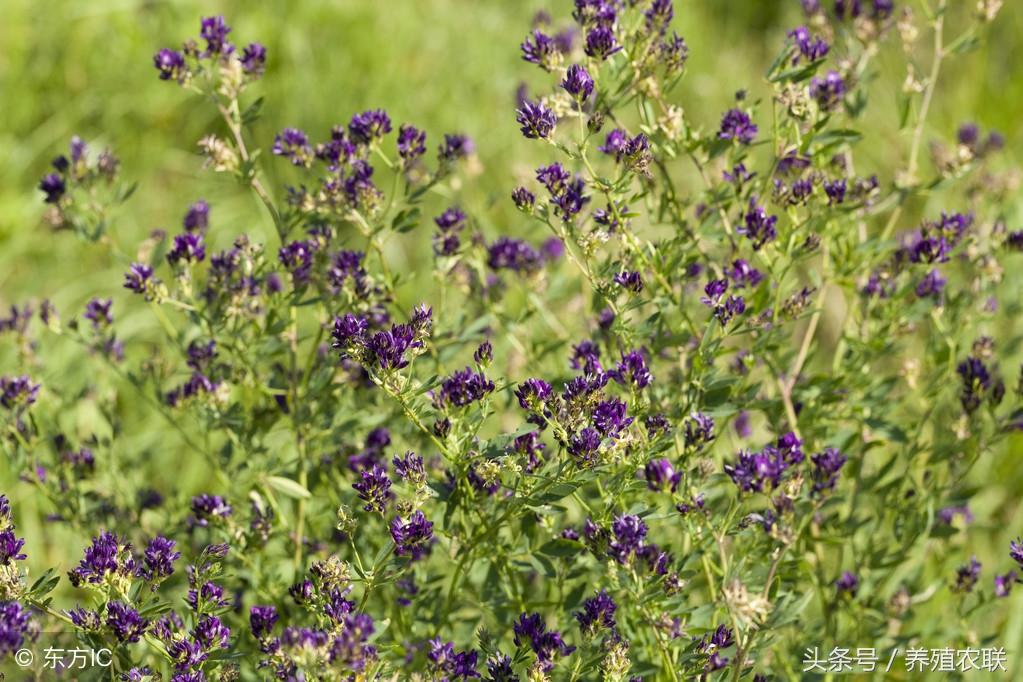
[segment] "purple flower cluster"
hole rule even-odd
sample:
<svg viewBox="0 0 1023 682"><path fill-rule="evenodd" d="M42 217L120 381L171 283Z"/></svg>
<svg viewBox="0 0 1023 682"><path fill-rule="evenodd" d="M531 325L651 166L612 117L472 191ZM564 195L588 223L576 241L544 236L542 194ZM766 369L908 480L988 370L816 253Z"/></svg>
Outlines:
<svg viewBox="0 0 1023 682"><path fill-rule="evenodd" d="M557 656L569 656L576 648L565 643L559 632L549 629L541 614L537 613L522 613L513 626L514 640L516 646L528 643L536 656L540 669L544 671L550 671L553 667Z"/></svg>
<svg viewBox="0 0 1023 682"><path fill-rule="evenodd" d="M768 445L760 452L740 451L735 462L724 466L724 471L743 492L760 492L778 487L788 470L804 460L804 455L801 449L802 443L793 433L788 433L778 438L776 444Z"/></svg>
<svg viewBox="0 0 1023 682"><path fill-rule="evenodd" d="M0 405L9 410L14 410L26 407L36 402L41 385L34 382L26 375L12 377L8 376L0 376Z"/></svg>
<svg viewBox="0 0 1023 682"><path fill-rule="evenodd" d="M359 498L366 503L363 508L366 511L384 512L388 504L395 496L390 490L392 484L385 469L379 465L374 465L360 473L361 479L354 483L353 488L359 493Z"/></svg>
<svg viewBox="0 0 1023 682"><path fill-rule="evenodd" d="M548 191L556 212L566 222L570 221L581 212L585 205L590 202L590 197L585 195L585 183L581 178L573 176L558 163L554 163L537 169L536 178Z"/></svg>
<svg viewBox="0 0 1023 682"><path fill-rule="evenodd" d="M617 635L617 624L615 618L615 613L618 605L605 589L601 589L592 597L585 600L582 605L582 609L574 614L584 635L591 637L601 630L606 630L613 635Z"/></svg>
<svg viewBox="0 0 1023 682"><path fill-rule="evenodd" d="M786 34L792 41L797 50L797 54L793 57L792 64L798 64L801 59L805 59L812 62L824 58L828 53L831 47L823 38L812 36L809 30L804 26L800 26L790 31Z"/></svg>
<svg viewBox="0 0 1023 682"><path fill-rule="evenodd" d="M738 228L738 232L744 235L751 241L754 250L759 250L767 243L774 240L777 235L776 229L777 217L772 215L768 215L764 207L758 204L755 198L751 196L746 213L742 216L744 224Z"/></svg>
<svg viewBox="0 0 1023 682"><path fill-rule="evenodd" d="M433 537L433 523L428 521L422 511L418 510L411 514L406 522L401 516L393 519L390 526L390 534L395 546L395 553L399 556L407 556L414 561L418 560L429 554Z"/></svg>
<svg viewBox="0 0 1023 682"><path fill-rule="evenodd" d="M410 355L415 355L423 350L432 326L432 309L424 304L415 308L408 323L394 324L389 329L370 333L368 319L349 313L335 320L333 334L335 349L339 350L343 359L352 359L366 367L387 371L404 368L410 363Z"/></svg>
<svg viewBox="0 0 1023 682"><path fill-rule="evenodd" d="M734 140L745 145L752 144L757 134L758 128L747 113L739 109L731 109L724 114L721 121L718 137L723 140Z"/></svg>
<svg viewBox="0 0 1023 682"><path fill-rule="evenodd" d="M546 139L550 137L557 123L557 118L553 111L541 102L533 102L526 100L516 112L516 122L521 126L520 130L525 137L531 139Z"/></svg>
<svg viewBox="0 0 1023 682"><path fill-rule="evenodd" d="M481 400L495 390L495 384L483 372L466 367L465 369L456 371L442 382L440 392L436 394L435 403L439 406L451 405L457 407L462 407Z"/></svg>

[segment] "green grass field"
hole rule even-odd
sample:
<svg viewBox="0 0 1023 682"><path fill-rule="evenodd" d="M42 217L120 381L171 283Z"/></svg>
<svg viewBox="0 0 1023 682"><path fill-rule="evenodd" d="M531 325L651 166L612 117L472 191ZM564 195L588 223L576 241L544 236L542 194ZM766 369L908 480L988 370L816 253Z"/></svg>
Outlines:
<svg viewBox="0 0 1023 682"><path fill-rule="evenodd" d="M260 40L268 47L268 73L255 89L267 99L256 130L263 143L264 167L276 191L293 179L284 163L268 163L273 134L287 125L305 129L315 140L362 109L385 107L396 123L410 121L429 131L432 143L445 131L463 131L476 140L480 164L465 175L463 202L481 218L484 233L542 237L520 217L507 198L511 189L543 159L541 147L524 142L514 121L515 92L520 83L539 85L538 71L521 60L518 48L536 9L567 15L569 0L418 0L269 3L113 0L31 2L6 0L0 36L0 307L51 298L66 323L91 296L114 297L119 335L130 347L133 339L155 338L156 321L120 287L127 259L112 256L106 247L53 231L40 220L45 206L36 185L50 162L76 133L96 147L110 146L121 158L123 179L139 182L137 193L116 213L110 240L128 254L154 228L176 229L188 204L202 196L212 204L211 250L224 248L239 231L265 238L274 229L253 195L229 179L202 171L195 142L222 124L206 106L156 77L151 54L197 31L200 15L224 13L239 41ZM713 128L737 90L746 89L753 100L768 93L762 77L789 29L801 21L798 0L689 0L677 3L675 27L691 46L687 74L674 98L691 119ZM954 61L943 73L927 129L928 138L952 139L959 124L968 119L1006 135L1005 163L1019 161L1023 147L1023 1L1008 0L986 44ZM977 519L969 541L983 563L1004 562L1003 528L1023 528L1023 472L1008 459L999 470L981 461L970 475L980 490L970 503ZM904 81L895 36L878 59L879 78L870 87L871 107L862 128L870 131L858 154L866 170L895 168L909 141L897 128L897 95ZM115 491L156 470L189 494L203 485L202 467L179 467L177 457L159 446L173 433L164 422L125 425L134 438L114 448L126 464L148 456L162 458L162 465L126 468L101 480ZM31 547L29 566L71 565L82 549L63 528L45 525L31 489L0 464L0 489L18 506L21 532L30 538L47 537L47 547ZM417 284L429 278L429 229L422 229L388 244L391 268L408 273L403 295L415 303ZM53 339L47 342L47 372L88 395L92 365L69 340ZM85 409L65 417L70 430L101 431L103 416ZM1023 616L1016 614L1006 624L1006 644L1023 639ZM0 337L0 371L13 366L17 349ZM916 216L945 206L914 205L904 219L908 228ZM974 0L955 0L953 17L971 10ZM677 188L681 193L700 191L695 183ZM1022 215L1006 215L1018 230Z"/></svg>

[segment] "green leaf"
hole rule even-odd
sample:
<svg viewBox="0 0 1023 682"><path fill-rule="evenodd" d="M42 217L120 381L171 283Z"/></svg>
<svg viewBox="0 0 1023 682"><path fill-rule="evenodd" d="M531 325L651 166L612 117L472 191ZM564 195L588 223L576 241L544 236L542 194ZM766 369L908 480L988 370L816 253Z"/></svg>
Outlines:
<svg viewBox="0 0 1023 682"><path fill-rule="evenodd" d="M242 112L241 117L241 123L244 125L249 125L257 120L260 116L264 101L264 97L259 97Z"/></svg>
<svg viewBox="0 0 1023 682"><path fill-rule="evenodd" d="M563 539L556 539L548 542L539 548L539 553L550 556L559 557L570 557L578 554L581 548L579 543Z"/></svg>
<svg viewBox="0 0 1023 682"><path fill-rule="evenodd" d="M266 480L267 485L283 495L296 499L307 499L311 497L310 491L297 482L288 478L277 476L269 476Z"/></svg>
<svg viewBox="0 0 1023 682"><path fill-rule="evenodd" d="M575 483L561 483L556 485L533 502L533 503L548 504L562 499L572 494L579 486Z"/></svg>
<svg viewBox="0 0 1023 682"><path fill-rule="evenodd" d="M406 233L416 228L418 225L421 212L417 206L409 209L404 209L397 214L392 221L392 229L400 233Z"/></svg>
<svg viewBox="0 0 1023 682"><path fill-rule="evenodd" d="M830 146L845 143L852 143L861 139L863 135L859 132L851 129L837 129L823 132L813 137L813 143L823 146Z"/></svg>

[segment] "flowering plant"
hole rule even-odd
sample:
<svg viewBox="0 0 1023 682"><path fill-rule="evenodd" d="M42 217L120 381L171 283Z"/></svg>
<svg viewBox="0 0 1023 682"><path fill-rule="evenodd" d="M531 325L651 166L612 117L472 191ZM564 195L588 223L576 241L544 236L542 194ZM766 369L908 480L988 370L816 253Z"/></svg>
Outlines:
<svg viewBox="0 0 1023 682"><path fill-rule="evenodd" d="M523 90L511 119L547 160L506 194L521 214L520 225L495 236L486 215L459 204L462 172L477 150L461 131L439 136L373 108L314 136L290 126L268 141L253 134L264 103L255 93L271 56L261 43L241 44L222 17L202 18L199 36L152 58L160 80L211 107L220 123L197 144L205 166L256 195L273 230L265 243L217 220L216 207L201 199L188 206L177 234L154 233L125 260L123 305L102 292L63 323L52 304L14 306L1 327L17 343L17 365L0 377L0 415L8 467L85 546L36 577L24 568L37 537L20 537L18 505L0 496L0 654L11 654L60 627L84 645L109 648L118 679L577 680L790 679L809 645L905 648L918 642L965 647L1000 636L1023 547L1008 536L986 580L968 529L976 469L1020 447L1022 382L1001 369L1019 357L1012 286L1002 276L1023 249L1023 231L1012 229L1018 174L1000 154L1003 138L969 123L931 143L931 165L923 157L928 113L938 97L941 65L978 44L1000 3L987 0L952 36L946 0L921 17L889 0L804 2L805 24L790 30L765 74L771 97L757 102L741 90L716 122L690 120L676 96L689 57L669 0L576 0L569 17L538 16L519 49L543 87ZM77 137L41 182L50 222L123 255L106 228L132 192L112 151L95 154ZM899 167L872 167L860 158L873 62L891 51L904 54L909 71L897 122L909 141ZM175 453L181 467L206 471L203 491L182 491L130 444L149 419L165 421L177 435L158 446ZM46 369L46 334L73 339L96 368L89 392L70 391ZM391 264L388 245L428 229L434 287L410 292L410 277ZM120 309L148 308L163 337L133 344L119 328ZM271 162L290 179L280 192L266 178ZM116 487L101 484L103 470L121 477Z"/></svg>

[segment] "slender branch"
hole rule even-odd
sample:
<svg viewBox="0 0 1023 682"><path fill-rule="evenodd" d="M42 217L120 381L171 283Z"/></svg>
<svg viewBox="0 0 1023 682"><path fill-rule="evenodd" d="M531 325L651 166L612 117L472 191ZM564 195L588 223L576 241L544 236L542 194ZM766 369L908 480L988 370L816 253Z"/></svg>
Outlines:
<svg viewBox="0 0 1023 682"><path fill-rule="evenodd" d="M941 64L945 55L943 43L944 17L947 4L947 0L940 0L934 27L934 55L917 122L914 130L908 162L906 181L916 183L915 177L918 167L918 158L925 124L933 98L940 72ZM900 217L909 192L905 192L900 195L897 204L883 230L881 239L886 240L890 238Z"/></svg>

